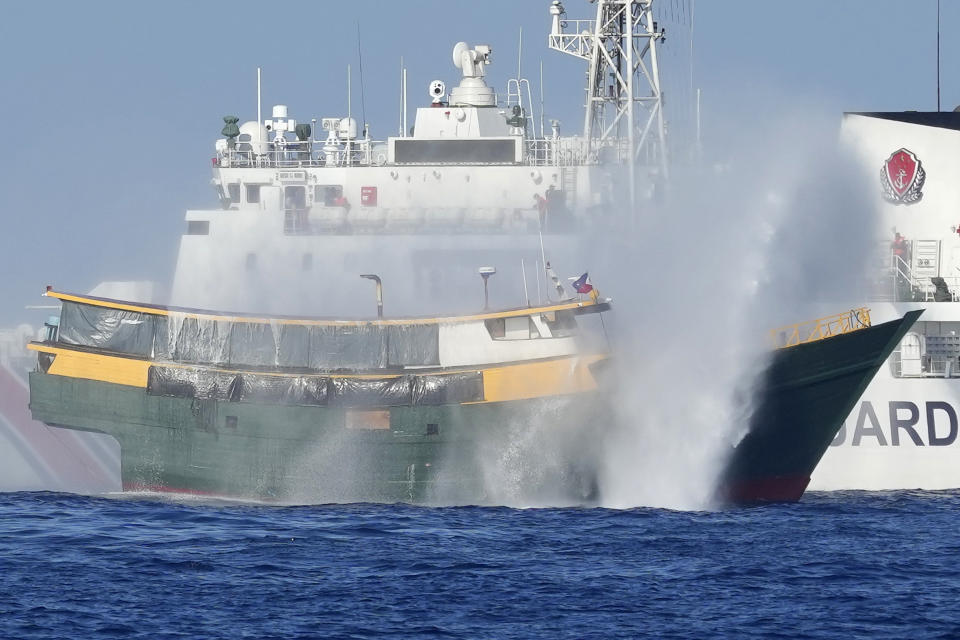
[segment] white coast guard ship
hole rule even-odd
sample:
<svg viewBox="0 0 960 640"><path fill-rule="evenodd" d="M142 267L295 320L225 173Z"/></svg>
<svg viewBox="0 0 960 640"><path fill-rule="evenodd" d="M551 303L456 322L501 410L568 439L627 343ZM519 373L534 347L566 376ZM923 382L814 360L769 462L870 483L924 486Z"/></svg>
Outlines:
<svg viewBox="0 0 960 640"><path fill-rule="evenodd" d="M875 377L813 475L810 489L943 489L960 487L960 436L957 423L960 416L960 181L960 112L910 112L846 113L842 128L842 140L875 179L875 212L889 236L883 249L887 258L879 277L877 301L870 304L875 320L885 320L915 308L927 309L893 355Z"/></svg>

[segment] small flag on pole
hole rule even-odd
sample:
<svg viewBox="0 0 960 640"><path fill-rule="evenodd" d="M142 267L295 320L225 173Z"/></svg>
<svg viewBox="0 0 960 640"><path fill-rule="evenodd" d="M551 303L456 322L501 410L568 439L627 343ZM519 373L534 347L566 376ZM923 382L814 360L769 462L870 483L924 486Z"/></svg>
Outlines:
<svg viewBox="0 0 960 640"><path fill-rule="evenodd" d="M589 278L588 273L584 273L579 278L574 281L572 285L576 292L580 294L590 293L594 289Z"/></svg>

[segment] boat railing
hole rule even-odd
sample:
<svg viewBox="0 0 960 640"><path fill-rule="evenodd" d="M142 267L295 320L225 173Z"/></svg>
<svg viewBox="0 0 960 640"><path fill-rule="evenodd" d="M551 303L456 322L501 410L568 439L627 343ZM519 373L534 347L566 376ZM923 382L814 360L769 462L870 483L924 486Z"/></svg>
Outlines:
<svg viewBox="0 0 960 640"><path fill-rule="evenodd" d="M902 352L899 348L891 354L890 363L892 376L896 378L953 378L960 377L960 358L956 355L932 355L926 354L911 358L904 358Z"/></svg>
<svg viewBox="0 0 960 640"><path fill-rule="evenodd" d="M539 213L536 207L525 208L486 208L436 207L423 208L409 207L359 207L318 205L310 207L284 207L283 231L285 235L318 235L341 234L351 235L374 234L442 233L535 234L540 230Z"/></svg>
<svg viewBox="0 0 960 640"><path fill-rule="evenodd" d="M914 287L919 293L922 300L926 302L941 301L947 301L954 302L958 301L960 292L960 277L955 276L916 278L914 281Z"/></svg>
<svg viewBox="0 0 960 640"><path fill-rule="evenodd" d="M595 20L589 19L562 19L560 22L561 32L550 34L548 44L551 48L567 53L586 58L592 54L591 39L580 36L592 33L595 28Z"/></svg>
<svg viewBox="0 0 960 640"><path fill-rule="evenodd" d="M960 301L960 276L941 276L919 275L913 269L908 261L901 256L891 252L888 270L888 278L879 293L878 299L887 299L897 302L939 302L948 301L953 302Z"/></svg>
<svg viewBox="0 0 960 640"><path fill-rule="evenodd" d="M841 313L813 320L771 330L770 335L775 348L779 349L792 347L817 341L871 327L870 312L868 308L862 307Z"/></svg>
<svg viewBox="0 0 960 640"><path fill-rule="evenodd" d="M279 148L272 142L263 143L264 152L256 153L252 143L237 143L235 148L219 149L213 165L223 168L297 168L320 167L381 166L387 164L387 141L362 139L339 145L335 150L325 148L325 142L318 140L289 141ZM553 138L529 138L524 141L525 151L522 164L528 166L568 166L594 164L603 161L622 161L628 148L618 148L607 145L588 153L588 146L582 137L557 137Z"/></svg>
<svg viewBox="0 0 960 640"><path fill-rule="evenodd" d="M586 146L582 138L567 137L569 138L554 138L530 139L526 141L526 164L534 166L568 166L590 164Z"/></svg>
<svg viewBox="0 0 960 640"><path fill-rule="evenodd" d="M279 168L367 166L386 164L386 141L361 139L338 146L336 151L327 152L324 148L324 142L315 140L289 141L279 147L272 142L262 144L266 148L263 153L256 153L251 143L238 143L236 147L219 150L215 159L215 166L227 168Z"/></svg>

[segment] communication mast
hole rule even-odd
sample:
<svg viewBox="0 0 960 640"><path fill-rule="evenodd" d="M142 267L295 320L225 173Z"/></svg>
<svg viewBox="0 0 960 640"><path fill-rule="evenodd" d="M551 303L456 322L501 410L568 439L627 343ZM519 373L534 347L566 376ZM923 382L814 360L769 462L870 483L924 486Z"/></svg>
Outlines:
<svg viewBox="0 0 960 640"><path fill-rule="evenodd" d="M631 204L635 201L635 167L638 162L658 167L665 177L667 171L665 133L657 52L657 44L665 36L652 14L653 0L596 0L596 18L592 20L568 20L561 0L553 0L550 10L552 20L549 48L587 60L588 64L584 134L587 154L615 153L618 160L629 167Z"/></svg>

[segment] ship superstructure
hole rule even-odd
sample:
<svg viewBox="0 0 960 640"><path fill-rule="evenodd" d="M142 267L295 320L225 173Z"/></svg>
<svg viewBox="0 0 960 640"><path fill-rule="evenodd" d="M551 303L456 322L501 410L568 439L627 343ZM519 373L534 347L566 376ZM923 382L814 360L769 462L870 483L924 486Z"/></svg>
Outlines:
<svg viewBox="0 0 960 640"><path fill-rule="evenodd" d="M417 307L407 302L428 287L457 309L468 303L462 296L480 264L495 263L503 280L519 283L525 272L540 280L548 260L577 265L579 230L604 228L614 216L623 216L654 192L666 172L665 139L656 50L662 34L652 15L653 0L600 0L593 20L569 20L559 0L550 4L550 47L583 58L588 67L587 107L583 134L562 135L556 120L546 129L541 108L539 124L527 79L510 78L505 93L498 94L487 79L494 55L489 46L456 43L451 58L461 78L449 91L442 80L430 82L425 103L415 109L409 129L405 105L401 135L378 139L351 113L299 120L286 104L273 105L269 118L245 121L230 114L215 147L213 182L220 208L187 211L170 302L182 306L242 307L251 298L277 312L359 313L354 300L332 297L317 302L286 294L315 281L318 273L331 280L365 271L389 272L392 303L401 314ZM518 287L511 287L509 300L515 303Z"/></svg>

